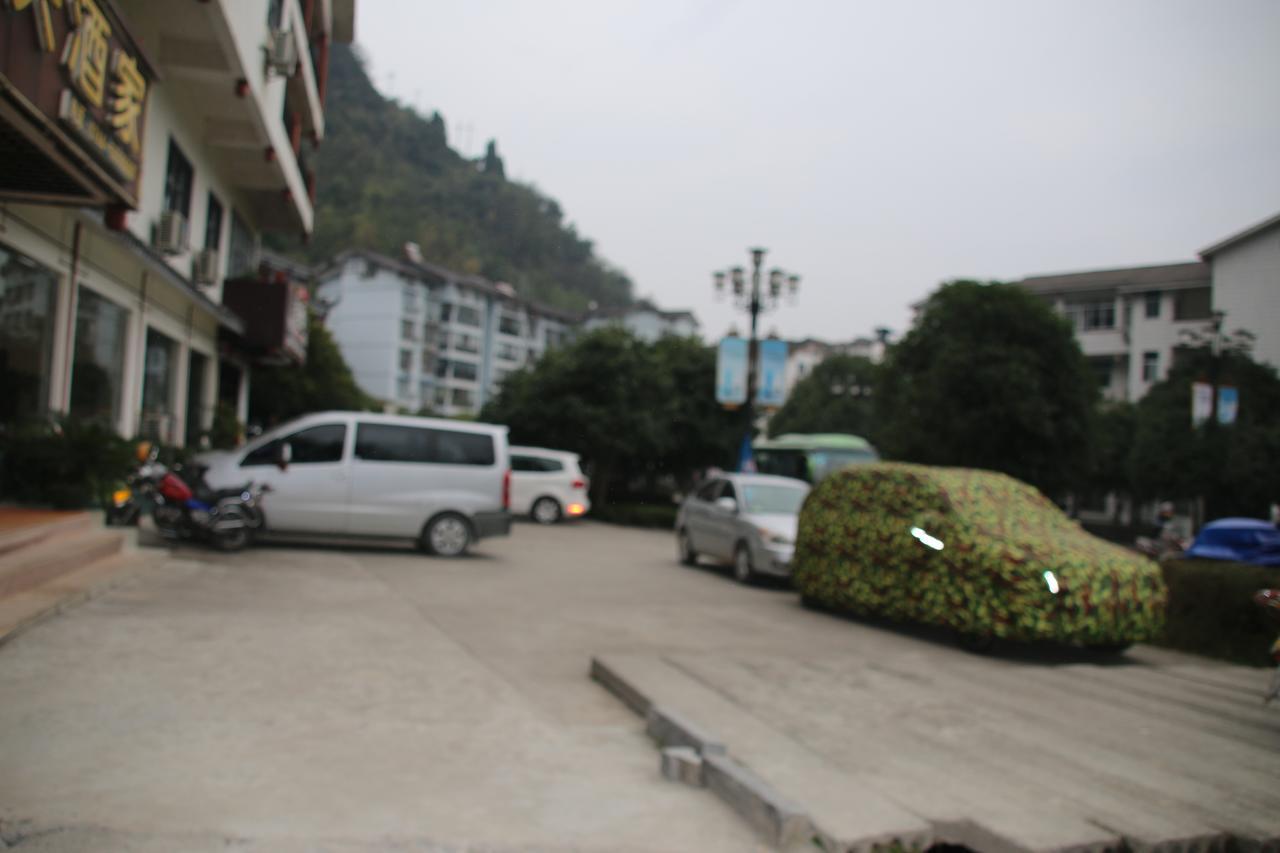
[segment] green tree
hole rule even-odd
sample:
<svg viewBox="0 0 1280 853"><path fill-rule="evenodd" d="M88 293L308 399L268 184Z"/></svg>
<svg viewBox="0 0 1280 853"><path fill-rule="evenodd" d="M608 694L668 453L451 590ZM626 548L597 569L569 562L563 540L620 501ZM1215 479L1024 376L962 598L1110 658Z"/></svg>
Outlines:
<svg viewBox="0 0 1280 853"><path fill-rule="evenodd" d="M357 384L337 345L325 326L313 314L308 321L308 342L306 363L301 367L293 365L254 368L251 375L249 410L251 419L267 426L310 412L328 410L376 410L381 408L380 402L363 392Z"/></svg>
<svg viewBox="0 0 1280 853"><path fill-rule="evenodd" d="M315 157L317 168L316 230L308 244L277 237L274 248L319 263L346 249L365 248L397 256L406 242L418 242L426 259L458 271L511 283L525 297L573 311L584 310L591 300L603 306L625 306L633 301L628 277L597 256L591 241L578 234L558 204L535 187L508 179L495 142L491 141L479 166L449 147L444 117L437 113L426 117L377 93L355 51L345 45L333 45L326 103L326 135Z"/></svg>
<svg viewBox="0 0 1280 853"><path fill-rule="evenodd" d="M927 299L917 324L889 353L876 394L880 427L876 434L882 451L893 458L925 463L983 468L1005 472L1054 495L1080 483L1087 476L1097 387L1069 324L1038 297L1015 285L957 280L944 285Z"/></svg>
<svg viewBox="0 0 1280 853"><path fill-rule="evenodd" d="M624 330L611 328L589 333L566 348L552 351L531 368L508 375L496 397L481 411L481 420L509 425L512 443L539 445L578 452L591 465L592 501L602 506L633 482L652 482L659 474L684 479L693 468L729 462L740 420L713 403L715 352L693 340L667 338L655 344L644 343Z"/></svg>
<svg viewBox="0 0 1280 853"><path fill-rule="evenodd" d="M771 437L787 433L811 433L824 432L849 433L872 438L874 430L873 392L878 379L878 367L866 357L848 355L834 355L817 364L811 373L796 384L783 406L769 419L768 430Z"/></svg>
<svg viewBox="0 0 1280 853"><path fill-rule="evenodd" d="M1130 470L1136 493L1147 499L1204 499L1207 518L1235 515L1265 517L1270 504L1280 499L1280 383L1275 368L1254 362L1246 353L1228 350L1217 355L1208 347L1183 349L1166 379L1154 385L1137 406ZM1196 382L1235 386L1240 400L1236 424L1224 425L1211 421L1195 427L1191 419L1192 384Z"/></svg>

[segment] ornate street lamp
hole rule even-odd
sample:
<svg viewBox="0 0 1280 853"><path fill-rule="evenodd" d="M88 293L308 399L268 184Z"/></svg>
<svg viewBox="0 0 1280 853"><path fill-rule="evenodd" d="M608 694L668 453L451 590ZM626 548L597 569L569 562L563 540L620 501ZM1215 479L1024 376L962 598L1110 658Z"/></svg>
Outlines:
<svg viewBox="0 0 1280 853"><path fill-rule="evenodd" d="M777 308L784 296L791 302L798 296L800 277L777 268L769 270L767 282L762 282L762 270L767 249L757 247L749 250L752 268L749 290L744 267L736 266L727 271L714 271L713 276L714 291L718 299L726 296L726 281L730 286L734 306L749 313L750 325L747 394L745 405L745 440L748 444L753 436L754 406L758 369L758 319L761 314Z"/></svg>

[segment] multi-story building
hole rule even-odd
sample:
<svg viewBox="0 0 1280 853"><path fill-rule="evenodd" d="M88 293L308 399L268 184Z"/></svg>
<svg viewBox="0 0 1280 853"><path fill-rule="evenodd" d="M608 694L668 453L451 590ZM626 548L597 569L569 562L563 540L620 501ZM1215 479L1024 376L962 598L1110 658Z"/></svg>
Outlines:
<svg viewBox="0 0 1280 853"><path fill-rule="evenodd" d="M232 404L243 421L247 405L247 365L255 358L305 358L305 308L287 275L259 281L257 254L262 232L309 233L313 224L314 181L307 152L324 137L323 102L330 43L352 40L355 0L204 0L27 0L0 6L0 226L0 421L63 414L104 420L125 435L143 434L177 444L192 441L209 425L217 401Z"/></svg>
<svg viewBox="0 0 1280 853"><path fill-rule="evenodd" d="M832 355L852 355L864 357L874 362L882 361L888 342L888 330L884 329L876 338L859 337L845 343L830 343L810 338L789 343L785 379L785 394L789 397L796 384L809 375L816 366Z"/></svg>
<svg viewBox="0 0 1280 853"><path fill-rule="evenodd" d="M581 327L585 332L607 327L618 327L625 328L641 340L652 343L665 336L699 337L699 324L693 314L687 310L663 311L645 300L632 306L612 309L596 309L588 312L581 320Z"/></svg>
<svg viewBox="0 0 1280 853"><path fill-rule="evenodd" d="M399 260L366 250L353 250L340 255L317 274L316 303L361 388L390 407L414 412L424 410L449 416L476 414L509 373L533 363L548 350L564 343L574 327L570 314L520 298L511 286L449 270L421 260Z"/></svg>
<svg viewBox="0 0 1280 853"><path fill-rule="evenodd" d="M1201 258L1210 265L1214 310L1221 313L1225 331L1246 330L1254 335L1253 358L1280 369L1280 213L1266 220L1214 244L1199 253Z"/></svg>
<svg viewBox="0 0 1280 853"><path fill-rule="evenodd" d="M1135 402L1168 373L1178 347L1186 343L1184 332L1202 330L1212 317L1212 291L1209 266L1198 261L1154 266L1035 276L1017 283L1049 301L1059 313L1071 320L1077 340L1094 371L1105 399Z"/></svg>

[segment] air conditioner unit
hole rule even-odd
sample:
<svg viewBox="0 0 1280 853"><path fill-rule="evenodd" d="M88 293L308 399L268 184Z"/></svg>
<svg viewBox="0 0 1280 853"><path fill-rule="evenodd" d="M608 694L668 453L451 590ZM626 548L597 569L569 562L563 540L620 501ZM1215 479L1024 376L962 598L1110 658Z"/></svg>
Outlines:
<svg viewBox="0 0 1280 853"><path fill-rule="evenodd" d="M184 215L177 211L162 211L155 235L155 248L167 254L181 254L187 250L187 223Z"/></svg>
<svg viewBox="0 0 1280 853"><path fill-rule="evenodd" d="M215 249L205 249L196 253L193 263L192 272L192 278L196 284L205 285L214 285L217 281L219 269L219 252Z"/></svg>
<svg viewBox="0 0 1280 853"><path fill-rule="evenodd" d="M266 51L268 69L284 77L292 76L298 63L295 39L291 30L274 30L270 33Z"/></svg>

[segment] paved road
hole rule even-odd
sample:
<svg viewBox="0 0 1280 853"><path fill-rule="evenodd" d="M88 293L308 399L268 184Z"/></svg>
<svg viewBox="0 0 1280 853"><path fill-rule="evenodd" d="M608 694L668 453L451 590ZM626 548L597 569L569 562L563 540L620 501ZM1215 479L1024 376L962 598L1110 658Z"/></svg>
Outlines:
<svg viewBox="0 0 1280 853"><path fill-rule="evenodd" d="M666 660L777 732L790 733L798 751L831 750L837 761L894 767L922 729L955 741L975 735L975 720L1007 725L1025 702L1031 721L1063 715L1056 746L1068 751L1084 705L1064 701L1044 679L1079 676L1080 691L1111 693L1125 706L1125 667L1100 667L1057 658L983 659L960 653L925 632L896 631L804 610L786 589L738 587L721 571L678 567L671 535L586 523L547 529L521 523L509 539L486 541L470 559L443 561L395 550L270 547L231 557L187 549L139 580L33 629L0 649L0 841L24 851L438 851L735 851L764 849L759 837L710 793L663 781L639 720L586 675L593 655ZM1203 769L1202 779L1172 777L1176 792L1225 787L1242 812L1274 799L1280 730L1256 709L1238 712L1214 696L1214 683L1244 695L1255 672L1217 667L1149 648L1128 655L1133 669L1203 668L1210 686L1194 697L1214 713L1220 755L1181 754L1154 762L1152 775ZM841 752L843 726L868 719L881 748L861 757ZM1168 715L1156 714L1150 730L1163 739L1174 731ZM917 752L908 769L927 776L928 756ZM1090 784L1073 764L1063 785ZM1178 697L1147 694L1139 699L1155 707ZM837 684L836 703L828 706L823 680ZM1025 725L1015 733L1023 745L1036 733ZM988 728L978 746L998 749ZM1035 778L1053 777L1055 767L1037 767ZM911 702L905 716L892 703Z"/></svg>

